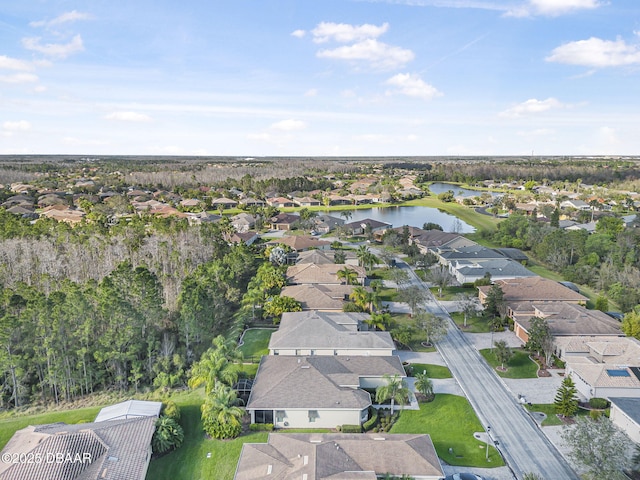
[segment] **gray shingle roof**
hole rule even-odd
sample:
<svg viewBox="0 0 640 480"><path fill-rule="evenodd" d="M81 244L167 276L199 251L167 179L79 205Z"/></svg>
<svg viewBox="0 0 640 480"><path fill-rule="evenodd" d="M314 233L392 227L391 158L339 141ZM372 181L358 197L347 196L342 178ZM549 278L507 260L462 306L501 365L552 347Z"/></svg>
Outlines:
<svg viewBox="0 0 640 480"><path fill-rule="evenodd" d="M401 362L397 356L377 357L312 356L308 357L283 356L264 356L261 361L246 409L275 409L298 408L324 409L329 408L363 409L372 403L367 392L349 386L359 386L359 376L405 375Z"/></svg>
<svg viewBox="0 0 640 480"><path fill-rule="evenodd" d="M105 421L98 423L90 423L70 425L61 423L27 427L16 432L1 453L32 453L34 458L42 458L42 462L8 464L0 464L0 480L136 480L144 478L150 458L150 442L155 429L156 417L142 417L134 419ZM66 461L56 463L55 454L61 454L65 456Z"/></svg>
<svg viewBox="0 0 640 480"><path fill-rule="evenodd" d="M298 348L321 349L353 349L357 350L386 349L395 349L394 344L389 332L365 331L355 331L337 323L331 319L316 315L311 315L303 318L284 317L280 324L279 330L272 334L269 345L269 349L294 349Z"/></svg>
<svg viewBox="0 0 640 480"><path fill-rule="evenodd" d="M377 474L407 475L433 479L443 478L444 474L429 435L411 434L272 434L268 438L269 451L265 449L263 444L244 443L234 480L286 479L301 479L305 475L308 480L364 480L375 479Z"/></svg>
<svg viewBox="0 0 640 480"><path fill-rule="evenodd" d="M637 424L640 425L640 398L618 397L610 397L609 401L617 407L621 411L630 418Z"/></svg>

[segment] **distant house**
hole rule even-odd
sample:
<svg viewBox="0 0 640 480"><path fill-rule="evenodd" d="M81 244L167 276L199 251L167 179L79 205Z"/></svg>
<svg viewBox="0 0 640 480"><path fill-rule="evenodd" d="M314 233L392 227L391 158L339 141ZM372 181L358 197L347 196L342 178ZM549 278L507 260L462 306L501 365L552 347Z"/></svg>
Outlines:
<svg viewBox="0 0 640 480"><path fill-rule="evenodd" d="M396 356L304 356L275 356L270 355L262 357L246 408L251 416L251 423L272 423L275 428L333 428L345 424L358 425L369 419L368 408L372 404L370 394L363 389L374 389L381 385L385 385L384 375L406 377L400 358Z"/></svg>
<svg viewBox="0 0 640 480"><path fill-rule="evenodd" d="M239 200L239 203L248 207L261 207L265 206L265 201L251 197L247 197Z"/></svg>
<svg viewBox="0 0 640 480"><path fill-rule="evenodd" d="M429 252L433 253L441 249L450 249L474 245L476 245L476 243L459 234L440 231L441 230L428 230L411 239L411 243L415 243L423 254Z"/></svg>
<svg viewBox="0 0 640 480"><path fill-rule="evenodd" d="M243 212L238 214L231 217L230 220L231 224L237 232L246 232L255 226L256 219L253 215Z"/></svg>
<svg viewBox="0 0 640 480"><path fill-rule="evenodd" d="M581 200L574 199L570 199L564 201L560 203L560 207L563 208L572 208L578 210L590 210L591 208L589 204Z"/></svg>
<svg viewBox="0 0 640 480"><path fill-rule="evenodd" d="M291 312L283 314L278 330L271 335L269 349L271 355L329 355L358 356L391 356L395 347L394 343L389 332L359 330L368 315L359 313L336 313L312 311L306 312Z"/></svg>
<svg viewBox="0 0 640 480"><path fill-rule="evenodd" d="M191 198L192 199L185 199L179 202L182 207L193 208L199 208L202 202L200 200Z"/></svg>
<svg viewBox="0 0 640 480"><path fill-rule="evenodd" d="M444 477L443 470L430 437L425 434L333 434L301 433L284 435L271 433L266 443L245 443L242 448L234 479L241 480L300 479L305 480L375 480L387 474L397 478L406 476L418 480L438 480Z"/></svg>
<svg viewBox="0 0 640 480"><path fill-rule="evenodd" d="M295 204L302 207L307 207L320 206L322 205L321 201L311 197L305 196L307 197L295 197L292 199Z"/></svg>
<svg viewBox="0 0 640 480"><path fill-rule="evenodd" d="M230 199L222 197L223 198L217 198L212 200L211 204L214 209L222 209L222 210L236 207L239 203L234 200Z"/></svg>
<svg viewBox="0 0 640 480"><path fill-rule="evenodd" d="M274 206L272 207L280 208L295 207L296 204L291 200L287 198L283 197L274 197L272 198L268 198L265 202L270 206Z"/></svg>
<svg viewBox="0 0 640 480"><path fill-rule="evenodd" d="M293 236L285 236L268 242L269 245L278 244L286 245L296 252L301 252L314 249L323 250L327 250L330 248L331 242L321 240L313 236L295 235Z"/></svg>
<svg viewBox="0 0 640 480"><path fill-rule="evenodd" d="M504 298L508 308L508 315L513 318L516 312L523 312L533 313L530 303L533 302L539 303L548 302L564 302L578 304L586 304L588 298L562 285L555 281L547 279L543 277L535 276L536 277L518 278L507 280L499 280L494 283L502 289L504 294ZM480 286L478 295L481 304L484 304L488 292L492 286Z"/></svg>
<svg viewBox="0 0 640 480"><path fill-rule="evenodd" d="M318 233L325 234L333 231L336 227L344 225L345 220L332 216L325 214L321 214L313 218L314 224L314 228Z"/></svg>
<svg viewBox="0 0 640 480"><path fill-rule="evenodd" d="M329 197L330 205L334 206L337 205L352 205L353 203L353 198L337 195L330 195Z"/></svg>
<svg viewBox="0 0 640 480"><path fill-rule="evenodd" d="M200 212L198 213L191 213L187 214L187 218L190 225L200 225L204 223L213 223L218 221L223 217L219 215L211 214L204 212Z"/></svg>
<svg viewBox="0 0 640 480"><path fill-rule="evenodd" d="M476 262L483 260L489 260L504 259L504 256L500 253L492 249L476 244L472 245L452 248L445 248L441 247L433 250L438 259L441 264L449 266L454 265L457 261Z"/></svg>
<svg viewBox="0 0 640 480"><path fill-rule="evenodd" d="M364 234L369 227L372 233L378 232L392 227L392 225L387 223L378 221L373 219L363 219L365 220L355 221L350 223L346 223L344 226L345 231L350 235L360 235Z"/></svg>
<svg viewBox="0 0 640 480"><path fill-rule="evenodd" d="M93 423L70 424L58 423L26 427L16 432L1 452L2 458L27 458L42 459L42 462L0 462L0 480L33 480L40 479L81 480L144 480L151 457L151 441L155 428L157 416L140 416L135 418L107 420ZM58 455L64 455L61 462Z"/></svg>
<svg viewBox="0 0 640 480"><path fill-rule="evenodd" d="M299 252L295 262L298 264L309 264L311 263L319 265L324 264L335 264L335 251L323 249L313 249L310 250ZM345 264L351 266L358 266L358 260L356 254L353 250L343 251L345 258Z"/></svg>
<svg viewBox="0 0 640 480"><path fill-rule="evenodd" d="M366 272L363 267L340 264L326 264L318 265L309 263L293 265L287 268L286 276L287 280L290 285L312 284L335 285L345 284L345 280L338 277L338 271L348 268L355 272L358 283L362 285L366 277Z"/></svg>
<svg viewBox="0 0 640 480"><path fill-rule="evenodd" d="M271 224L271 228L275 230L286 230L284 231L292 230L297 223L301 221L299 215L290 214L286 213L281 213L270 219Z"/></svg>

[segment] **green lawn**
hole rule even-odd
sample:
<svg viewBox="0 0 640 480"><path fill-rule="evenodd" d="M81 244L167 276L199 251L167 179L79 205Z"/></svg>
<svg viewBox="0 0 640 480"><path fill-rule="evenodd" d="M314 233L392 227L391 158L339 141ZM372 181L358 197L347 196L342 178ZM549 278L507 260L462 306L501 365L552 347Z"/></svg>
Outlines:
<svg viewBox="0 0 640 480"><path fill-rule="evenodd" d="M412 339L409 345L412 351L427 352L432 352L436 351L435 347L425 347L421 345L421 342L425 341L426 337L422 331L416 329L416 332ZM415 321L408 314L392 313L392 317L395 322L399 325L409 325L415 327Z"/></svg>
<svg viewBox="0 0 640 480"><path fill-rule="evenodd" d="M524 406L530 411L533 412L540 412L546 414L546 418L541 424L543 427L548 426L556 426L564 424L557 416L555 406L554 404L536 404L528 405L528 404ZM589 415L588 410L583 409L579 409L576 416L582 416Z"/></svg>
<svg viewBox="0 0 640 480"><path fill-rule="evenodd" d="M429 288L437 300L446 301L451 301L455 300L456 294L463 293L470 294L476 297L477 293L477 289L473 288L466 288L458 286L451 286L442 289L442 297L438 296L439 290L438 286Z"/></svg>
<svg viewBox="0 0 640 480"><path fill-rule="evenodd" d="M243 344L239 348L245 359L249 359L253 357L259 359L262 355L266 355L269 353L268 348L269 340L271 335L276 329L260 328L253 328L246 331L243 337Z"/></svg>
<svg viewBox="0 0 640 480"><path fill-rule="evenodd" d="M464 317L462 313L458 312L454 312L450 314L450 315L454 321L463 332L468 333L488 333L491 331L490 322L486 318L482 317L467 317L467 325L468 326L464 327Z"/></svg>
<svg viewBox="0 0 640 480"><path fill-rule="evenodd" d="M198 390L180 393L171 397L181 409L181 423L185 433L184 443L179 449L159 458L152 459L146 478L150 480L212 479L221 480L232 480L243 443L252 442L266 442L268 432L258 432L242 436L236 439L227 441L206 439L202 428L200 406L203 401L204 392L202 388Z"/></svg>
<svg viewBox="0 0 640 480"><path fill-rule="evenodd" d="M505 372L495 369L501 366L491 349L484 349L479 352L484 358L494 369L501 377L517 379L522 378L537 378L538 365L534 361L529 358L529 353L525 351L521 350L512 349L513 355L510 361L505 364L506 371Z"/></svg>
<svg viewBox="0 0 640 480"><path fill-rule="evenodd" d="M0 449L2 449L17 430L24 428L30 425L35 425L62 422L69 424L87 423L93 422L101 407L89 407L72 410L51 412L39 414L31 415L5 417L0 420Z"/></svg>
<svg viewBox="0 0 640 480"><path fill-rule="evenodd" d="M411 363L412 371L412 376L418 373L422 373L426 370L427 376L432 379L439 379L452 378L451 371L445 366L429 364Z"/></svg>
<svg viewBox="0 0 640 480"><path fill-rule="evenodd" d="M382 287L378 292L378 297L381 302L394 302L397 295L398 295L398 291L394 288L386 288Z"/></svg>
<svg viewBox="0 0 640 480"><path fill-rule="evenodd" d="M438 455L441 459L451 465L479 467L496 467L505 465L500 455L492 446L489 450L490 463L485 460L486 444L474 438L473 433L485 431L468 401L463 397L446 394L437 394L433 402L421 404L419 411L409 410L403 411L398 420L391 429L389 433L428 433L431 437Z"/></svg>
<svg viewBox="0 0 640 480"><path fill-rule="evenodd" d="M430 196L405 202L401 205L410 206L425 206L439 209L456 216L466 223L474 227L479 230L495 231L500 219L496 218L492 216L479 214L472 208L461 205L455 202L446 203L438 200L436 196Z"/></svg>

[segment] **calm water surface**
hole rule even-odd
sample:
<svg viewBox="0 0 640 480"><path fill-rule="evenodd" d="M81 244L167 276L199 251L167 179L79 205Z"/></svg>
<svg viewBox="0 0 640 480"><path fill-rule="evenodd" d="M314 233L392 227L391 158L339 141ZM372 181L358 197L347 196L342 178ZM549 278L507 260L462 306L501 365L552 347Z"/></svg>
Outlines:
<svg viewBox="0 0 640 480"><path fill-rule="evenodd" d="M443 227L444 231L450 232L457 231L457 233L472 233L476 229L453 215L446 213L435 208L419 206L403 206L401 207L392 207L352 210L352 216L349 221L363 220L369 218L383 222L392 224L393 227L398 227L406 225L422 228L423 224L429 222L437 223ZM339 217L338 212L333 212L332 215Z"/></svg>
<svg viewBox="0 0 640 480"><path fill-rule="evenodd" d="M450 190L453 191L455 196L468 197L472 197L479 196L486 191L484 191L469 189L460 187L456 185L445 183L436 182L429 186L429 190L433 193L437 195L446 192ZM502 193L492 192L486 192L494 197L502 195Z"/></svg>

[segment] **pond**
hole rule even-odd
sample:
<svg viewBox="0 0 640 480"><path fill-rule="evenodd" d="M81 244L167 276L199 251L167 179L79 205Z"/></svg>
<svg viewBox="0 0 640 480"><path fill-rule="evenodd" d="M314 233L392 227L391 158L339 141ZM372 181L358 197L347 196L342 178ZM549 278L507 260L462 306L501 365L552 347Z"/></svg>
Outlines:
<svg viewBox="0 0 640 480"><path fill-rule="evenodd" d="M461 187L457 185L446 183L437 182L429 185L429 189L432 193L436 195L446 192L450 190L453 191L455 196L468 197L472 197L479 196L483 193L489 193L493 197L500 196L504 194L497 192L492 192L476 190Z"/></svg>
<svg viewBox="0 0 640 480"><path fill-rule="evenodd" d="M401 207L392 207L352 210L352 218L348 221L354 221L363 220L368 218L391 224L394 228L406 225L422 228L424 223L431 222L441 225L446 232L471 233L476 229L453 215L439 210L435 208L419 206L403 206Z"/></svg>

